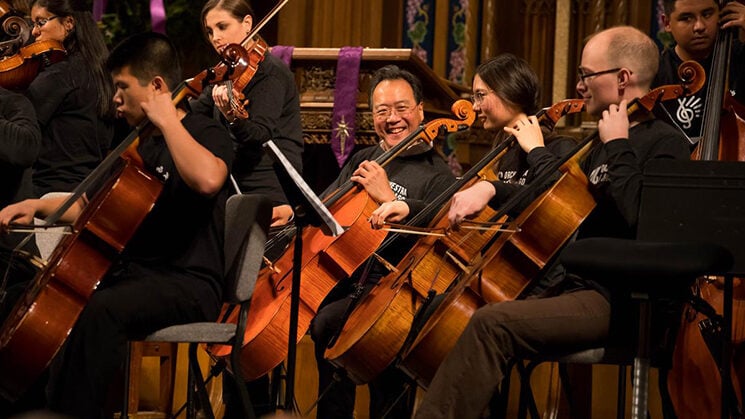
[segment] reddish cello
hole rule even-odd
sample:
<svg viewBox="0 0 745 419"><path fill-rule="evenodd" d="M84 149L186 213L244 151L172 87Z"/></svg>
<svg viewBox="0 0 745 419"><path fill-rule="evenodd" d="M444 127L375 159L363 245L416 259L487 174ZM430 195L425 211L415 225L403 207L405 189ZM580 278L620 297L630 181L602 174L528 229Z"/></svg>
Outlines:
<svg viewBox="0 0 745 419"><path fill-rule="evenodd" d="M348 182L324 200L324 204L342 226L348 227L343 235L335 238L324 235L318 228L308 228L303 231L303 245L299 316L296 334L298 340L305 334L322 301L339 280L349 276L378 248L388 232L371 229L368 220L371 214L378 206L364 190ZM262 269L252 299L242 353L242 376L247 379L255 379L270 371L287 356L290 316L291 273L294 250L290 246L275 264ZM383 166L415 141L433 141L443 128L448 132L454 132L471 125L476 118L469 101L459 100L451 108L458 120L442 118L428 123L425 129L412 135L376 160ZM208 349L215 357L228 356L230 347L214 346ZM221 317L230 322L235 322L234 315L229 312L230 308L226 306Z"/></svg>
<svg viewBox="0 0 745 419"><path fill-rule="evenodd" d="M735 278L734 287L731 336L733 347L732 365L719 366L715 360L720 354L712 354L703 336L704 332L713 340L719 339L716 323L705 321L706 316L691 307L685 307L673 354L673 364L667 378L668 389L676 414L680 419L697 418L705 411L712 417L721 417L721 399L722 391L720 373L723 368L730 368L732 387L724 390L729 394L730 406L742 412L743 400L742 392L745 378L745 292L745 282L740 278ZM727 75L734 32L720 29L715 45L709 77L709 84L703 116L702 136L692 155L692 159L705 160L745 161L745 108L730 95L727 88ZM719 313L723 313L723 281L719 278L701 278L695 286L700 297ZM720 1L720 9L728 2Z"/></svg>
<svg viewBox="0 0 745 419"><path fill-rule="evenodd" d="M472 268L472 274L460 280L428 319L411 344L403 351L399 366L424 387L428 386L438 367L450 351L476 309L485 304L516 299L532 279L536 277L556 253L567 241L594 207L595 202L587 187L588 181L579 166L579 160L594 143L597 138L597 133L583 141L571 158L561 165L562 175L550 189L545 192L519 215L515 223L519 228L516 232L499 235L498 241L487 249L482 260ZM679 73L686 86L663 86L632 102L628 109L630 117L647 115L659 101L680 97L685 93L698 91L703 83L703 69L697 63L686 63L679 68Z"/></svg>
<svg viewBox="0 0 745 419"><path fill-rule="evenodd" d="M28 388L49 364L66 339L83 308L116 257L124 248L157 200L163 185L157 178L146 171L137 150L140 136L149 131L151 124L145 120L88 176L57 211L44 221L48 224L54 222L89 189L94 182L103 181L103 186L95 193L73 225L72 234L65 235L43 268L36 275L28 288L18 301L0 329L0 393L10 400L15 400ZM233 45L226 50L226 55L231 57L231 64L217 71L210 69L180 85L173 95L173 103L178 104L190 95L198 94L209 81L222 81L231 75L238 76L245 63L245 52L241 47Z"/></svg>

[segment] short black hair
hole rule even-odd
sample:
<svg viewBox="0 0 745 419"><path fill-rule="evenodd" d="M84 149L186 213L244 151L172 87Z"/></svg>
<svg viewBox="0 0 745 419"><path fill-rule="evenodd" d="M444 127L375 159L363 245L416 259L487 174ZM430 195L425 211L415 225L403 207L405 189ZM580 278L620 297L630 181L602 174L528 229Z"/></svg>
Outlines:
<svg viewBox="0 0 745 419"><path fill-rule="evenodd" d="M373 93L378 84L386 80L398 80L400 79L406 81L412 88L416 104L422 103L423 97L423 92L420 80L410 72L402 69L396 65L387 65L377 70L374 74L370 82L369 95L369 104L372 109L372 103Z"/></svg>
<svg viewBox="0 0 745 419"><path fill-rule="evenodd" d="M106 63L107 69L111 72L117 72L128 66L131 72L141 84L145 84L157 76L161 76L166 82L170 90L174 90L181 80L182 74L179 57L175 47L168 37L162 34L153 32L145 32L130 36L121 41L111 52Z"/></svg>

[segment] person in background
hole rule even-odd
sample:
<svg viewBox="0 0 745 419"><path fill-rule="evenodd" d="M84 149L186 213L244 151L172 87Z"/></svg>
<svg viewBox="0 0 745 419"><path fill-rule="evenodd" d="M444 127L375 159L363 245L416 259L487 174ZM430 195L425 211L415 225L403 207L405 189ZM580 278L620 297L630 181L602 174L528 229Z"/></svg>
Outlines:
<svg viewBox="0 0 745 419"><path fill-rule="evenodd" d="M701 136L705 100L709 89L712 60L716 39L720 30L736 30L731 54L728 84L728 92L738 101L745 104L745 86L743 86L745 69L745 5L735 1L729 2L720 10L716 0L664 0L664 12L663 21L665 31L671 34L675 42L673 46L662 51L659 58L659 69L652 87L680 83L677 71L679 65L684 61L695 60L702 65L707 75L704 87L693 95L675 100L664 102L664 108L658 112L660 118L667 120L680 129L687 135L692 145L696 144Z"/></svg>
<svg viewBox="0 0 745 419"><path fill-rule="evenodd" d="M33 167L34 193L38 198L49 192L68 192L73 190L104 158L109 149L114 131L113 125L114 107L111 101L113 90L111 79L104 66L108 53L103 37L93 19L88 2L73 0L32 0L31 7L32 34L36 41L56 41L63 45L67 53L67 58L42 69L24 93L34 105L42 134L42 146L40 154Z"/></svg>
<svg viewBox="0 0 745 419"><path fill-rule="evenodd" d="M267 50L255 74L241 92L235 91L229 92L227 86L223 84L206 88L198 100L191 103L194 112L213 115L227 125L233 138L236 158L232 173L242 193L255 193L267 195L274 202L273 222L274 226L286 224L292 218L292 209L283 187L286 180L278 174L280 169L262 147L265 142L271 140L276 144L297 171L302 174L302 162L303 142L298 91L292 73L286 65ZM255 14L247 0L210 0L202 7L201 22L203 33L218 54L229 44L240 44L252 30ZM239 104L248 114L247 120L235 117L230 97L237 98L242 94L247 104Z"/></svg>

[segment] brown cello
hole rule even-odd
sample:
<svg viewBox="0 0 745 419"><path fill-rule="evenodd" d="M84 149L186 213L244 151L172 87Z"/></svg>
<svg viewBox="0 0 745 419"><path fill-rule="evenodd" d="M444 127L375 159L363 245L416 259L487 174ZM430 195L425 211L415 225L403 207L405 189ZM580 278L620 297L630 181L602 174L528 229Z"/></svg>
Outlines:
<svg viewBox="0 0 745 419"><path fill-rule="evenodd" d="M145 137L151 128L149 121L144 121L73 191L72 196L53 214L45 219L46 224L54 223L72 205L88 193L92 183L102 182L72 226L72 234L65 235L49 259L17 302L0 329L0 393L10 400L15 400L28 388L49 364L66 339L83 308L114 260L122 251L152 208L163 186L157 177L147 172L137 151L140 137ZM172 101L177 105L189 96L198 94L208 82L219 82L232 75L237 76L245 65L245 50L233 44L225 52L231 64L222 66L219 70L210 69L183 83L174 92Z"/></svg>
<svg viewBox="0 0 745 419"><path fill-rule="evenodd" d="M579 165L580 158L596 143L597 133L585 139L567 158L558 161L562 175L552 186L529 205L515 220L516 228L514 232L503 234L487 249L481 261L473 267L471 276L465 276L457 282L411 342L404 348L398 366L426 389L443 359L450 351L474 312L483 305L518 298L523 289L532 281L563 246L595 206L595 201L588 189L588 182ZM685 85L665 86L658 88L629 104L628 112L631 118L648 115L656 104L700 89L703 83L703 69L696 63L685 63L678 71ZM534 184L540 184L543 180L535 179ZM546 176L554 170L546 170Z"/></svg>
<svg viewBox="0 0 745 419"><path fill-rule="evenodd" d="M323 201L340 225L345 226L345 233L335 238L327 236L318 228L304 228L302 239L303 244L300 298L296 336L298 340L305 334L322 301L339 280L349 276L370 257L385 239L387 232L371 229L368 220L371 214L379 205L352 182L348 182ZM291 245L275 263L265 267L259 275L252 299L242 353L242 376L249 380L260 377L282 362L287 357L289 341L291 278L294 250ZM469 101L459 100L454 103L451 109L458 119L441 118L432 121L381 156L376 160L383 166L417 141L432 142L443 129L448 132L455 132L469 126L476 118ZM215 357L228 356L230 347L215 346L208 349ZM221 317L230 323L236 320L226 306Z"/></svg>
<svg viewBox="0 0 745 419"><path fill-rule="evenodd" d="M732 387L723 389L730 400L731 414L737 410L742 414L744 397L742 392L745 378L745 298L745 281L741 278L735 278L732 306L732 323L731 336L733 352L731 365L721 366L715 361L719 356L718 352L713 354L705 340L716 341L721 339L717 322L710 322L705 315L691 306L685 307L674 349L672 367L667 376L668 391L678 419L701 418L701 412L706 412L711 417L722 417L721 404L722 396L721 371L729 367ZM732 42L735 35L732 30L719 30L714 48L702 124L702 135L692 155L693 160L745 161L745 106L734 100L727 88L727 84ZM719 278L700 278L694 286L694 292L719 314L723 313L723 280ZM728 2L720 1L720 9Z"/></svg>
<svg viewBox="0 0 745 419"><path fill-rule="evenodd" d="M483 249L500 231L496 228L449 230L447 217L450 199L455 192L469 187L479 180L493 178L490 168L510 146L515 146L514 140L508 140L493 149L428 207L439 212L433 219L431 231L445 231L443 236L428 236L419 240L398 265L392 273L381 279L380 283L363 299L352 313L335 342L326 352L325 357L334 364L345 369L349 377L358 384L368 383L392 363L401 348L414 320L414 316L428 301L428 296L431 292L442 294L457 277L468 273L480 256ZM566 100L540 112L539 117L542 123L553 126L563 115L583 110L582 100ZM472 221L489 223L497 212L487 207Z"/></svg>

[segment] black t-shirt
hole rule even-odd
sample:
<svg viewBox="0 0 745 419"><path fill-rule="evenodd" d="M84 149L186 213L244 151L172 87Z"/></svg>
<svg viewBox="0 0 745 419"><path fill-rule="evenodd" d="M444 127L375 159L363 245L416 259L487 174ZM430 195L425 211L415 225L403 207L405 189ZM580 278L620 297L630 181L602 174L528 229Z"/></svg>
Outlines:
<svg viewBox="0 0 745 419"><path fill-rule="evenodd" d="M438 153L428 145L422 144L410 148L389 162L384 168L392 190L398 200L405 200L410 209L410 213L407 219L411 219L429 203L439 196L455 179L448 165ZM354 154L345 164L336 180L320 195L324 197L351 179L352 174L364 160L373 161L385 152L380 146L370 146Z"/></svg>
<svg viewBox="0 0 745 419"><path fill-rule="evenodd" d="M667 112L659 109L656 113L659 118L665 120L679 127L695 143L701 135L703 112L705 107L706 97L710 83L709 75L711 70L712 56L699 63L703 66L707 76L705 84L696 94L664 102L664 107ZM742 85L745 80L743 76L745 69L745 46L736 40L732 46L728 86L730 94L741 103L745 103L745 89ZM679 65L683 62L672 47L663 51L660 56L659 69L652 87L657 87L663 85L680 83L677 71Z"/></svg>
<svg viewBox="0 0 745 419"><path fill-rule="evenodd" d="M299 97L293 74L284 63L267 52L255 75L243 91L244 97L249 100L246 107L249 117L245 120L238 120L229 126L233 138L236 155L232 173L244 193L257 193L269 196L275 204L289 203L282 188L287 180L276 175L280 169L262 147L266 141L273 140L297 171L302 174L303 137L300 116ZM207 87L197 100L191 102L192 111L214 117L226 122L212 100L212 87Z"/></svg>
<svg viewBox="0 0 745 419"><path fill-rule="evenodd" d="M97 112L97 101L98 93L94 77L89 68L90 64L85 62L81 56L73 54L66 59L43 69L34 80L26 91L26 95L34 105L42 134L42 146L40 155L33 167L33 182L36 196L40 196L48 192L67 192L73 190L104 158L112 140L114 126L98 118Z"/></svg>
<svg viewBox="0 0 745 419"><path fill-rule="evenodd" d="M163 137L158 136L141 140L138 150L144 161L147 170L164 181L164 188L154 207L128 244L122 256L123 261L138 263L152 269L165 271L170 275L189 275L205 279L213 284L219 297L221 291L223 272L223 254L225 203L230 191L228 181L217 195L207 198L190 189L178 173ZM233 159L233 152L229 136L223 127L213 120L199 115L187 114L182 120L183 125L197 141L226 163L229 170Z"/></svg>
<svg viewBox="0 0 745 419"><path fill-rule="evenodd" d="M551 163L558 160L575 149L577 142L574 138L559 135L542 127L545 147L538 147L526 154L517 143L509 150L505 154L496 165L498 180L492 182L495 189L495 195L489 202L490 207L498 209L507 202L510 197L535 178ZM541 193L547 189L561 175L558 171L555 176L545 182L543 187L535 188L534 192L507 212L514 214L520 212ZM501 135L508 138L508 135Z"/></svg>

